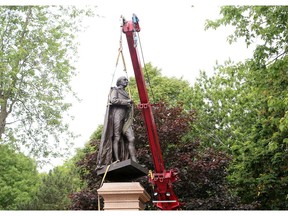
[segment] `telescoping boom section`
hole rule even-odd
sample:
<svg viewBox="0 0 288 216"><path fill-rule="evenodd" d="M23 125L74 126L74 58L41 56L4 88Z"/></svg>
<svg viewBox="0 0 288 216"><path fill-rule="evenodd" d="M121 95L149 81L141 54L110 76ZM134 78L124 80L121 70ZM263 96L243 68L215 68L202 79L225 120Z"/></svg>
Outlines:
<svg viewBox="0 0 288 216"><path fill-rule="evenodd" d="M130 54L136 81L138 91L140 100L140 104L138 106L142 111L148 136L149 142L150 147L154 165L155 171L149 175L149 181L152 185L154 189L154 197L153 203L159 208L163 210L167 210L178 209L180 205L177 197L174 193L172 183L178 179L178 172L174 169L170 170L166 170L164 164L156 127L152 111L152 107L149 101L146 85L142 68L137 49L137 45L136 42L137 38L137 34L140 30L139 21L135 14L133 16L132 21L127 21L123 19L123 23L122 30L126 36Z"/></svg>

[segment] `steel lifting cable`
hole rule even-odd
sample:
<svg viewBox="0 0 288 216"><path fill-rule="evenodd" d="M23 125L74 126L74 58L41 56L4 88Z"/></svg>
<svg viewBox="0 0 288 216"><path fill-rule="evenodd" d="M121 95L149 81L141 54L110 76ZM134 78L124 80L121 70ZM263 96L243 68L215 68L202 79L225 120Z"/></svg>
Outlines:
<svg viewBox="0 0 288 216"><path fill-rule="evenodd" d="M142 48L141 40L140 39L139 32L137 32L137 36L139 40L140 49L143 63L144 67L144 71L146 75L147 73L147 80L149 84L149 88L150 88L153 100L154 105L155 103L155 97L153 91L152 85L150 81L150 77L148 71L146 67L146 62L145 64L144 56Z"/></svg>

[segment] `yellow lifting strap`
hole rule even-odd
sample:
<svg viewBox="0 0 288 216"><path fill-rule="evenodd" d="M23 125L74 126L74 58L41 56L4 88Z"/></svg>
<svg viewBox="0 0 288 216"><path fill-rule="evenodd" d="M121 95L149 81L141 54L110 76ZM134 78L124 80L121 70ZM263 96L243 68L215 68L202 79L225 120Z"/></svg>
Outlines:
<svg viewBox="0 0 288 216"><path fill-rule="evenodd" d="M102 187L105 180L107 174L111 165L116 163L119 161L115 161L111 164L110 164L107 166L103 177L99 188L101 188ZM100 208L100 197L98 193L98 211L102 210Z"/></svg>
<svg viewBox="0 0 288 216"><path fill-rule="evenodd" d="M103 177L99 188L101 188L103 185L105 179L108 171L110 167L111 164L107 166ZM101 209L100 202L100 197L98 193L98 211L102 210Z"/></svg>
<svg viewBox="0 0 288 216"><path fill-rule="evenodd" d="M118 50L118 54L116 64L117 67L119 61L120 55L121 55L123 63L123 65L124 69L123 69L126 73L127 71L126 65L124 57L122 50L123 50L122 45L122 40L120 40L120 46Z"/></svg>
<svg viewBox="0 0 288 216"><path fill-rule="evenodd" d="M116 62L115 69L112 80L113 82L113 80L117 66L118 66L120 55L123 63L123 70L126 74L127 79L128 79L128 75L127 70L125 59L123 54L122 41L122 31L121 29L120 36L120 45L118 51L117 59ZM129 98L132 99L130 87L129 82L127 88L128 90ZM111 85L112 87L112 84Z"/></svg>

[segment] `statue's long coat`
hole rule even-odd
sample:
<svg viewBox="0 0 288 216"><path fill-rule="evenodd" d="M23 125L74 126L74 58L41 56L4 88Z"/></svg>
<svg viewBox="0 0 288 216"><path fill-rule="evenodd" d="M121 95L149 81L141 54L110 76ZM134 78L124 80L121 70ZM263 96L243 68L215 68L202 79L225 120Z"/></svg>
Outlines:
<svg viewBox="0 0 288 216"><path fill-rule="evenodd" d="M120 161L125 160L129 158L129 152L127 148L127 141L123 135L123 127L126 131L131 125L131 114L132 110L129 106L128 101L130 99L126 91L122 89L116 87L112 87L108 99L108 103L105 116L102 135L97 158L97 165L106 165L110 164L115 160L115 156L113 155L113 151L112 144L113 146L114 125L114 121L121 121L120 125L122 133L120 142L119 151L120 155L119 156Z"/></svg>

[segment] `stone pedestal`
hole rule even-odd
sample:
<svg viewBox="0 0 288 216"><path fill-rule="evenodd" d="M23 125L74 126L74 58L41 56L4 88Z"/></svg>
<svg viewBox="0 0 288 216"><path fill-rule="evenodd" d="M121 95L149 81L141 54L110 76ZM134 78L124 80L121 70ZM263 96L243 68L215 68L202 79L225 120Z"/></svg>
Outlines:
<svg viewBox="0 0 288 216"><path fill-rule="evenodd" d="M140 184L139 182L118 182L116 183L104 183L102 187L98 190L98 194L104 198L104 210L143 210L145 207L145 203L149 201L150 200L150 196Z"/></svg>

